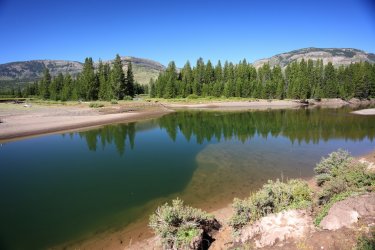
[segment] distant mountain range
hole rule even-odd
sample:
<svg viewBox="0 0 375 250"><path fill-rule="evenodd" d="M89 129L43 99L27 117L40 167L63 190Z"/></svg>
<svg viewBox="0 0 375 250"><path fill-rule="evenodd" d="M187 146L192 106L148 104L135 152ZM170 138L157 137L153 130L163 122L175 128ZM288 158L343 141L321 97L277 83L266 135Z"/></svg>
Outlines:
<svg viewBox="0 0 375 250"><path fill-rule="evenodd" d="M371 63L375 63L375 54L371 53L367 53L361 50L349 48L305 48L276 55L269 58L258 60L252 64L257 68L261 67L264 63L269 63L271 67L279 64L283 69L290 63L296 61L312 59L312 60L323 59L324 64L331 62L336 66L349 64L362 61L366 61ZM60 73L67 73L75 75L82 71L83 63L75 61L51 60L33 60L31 61L15 62L0 64L0 82L2 86L17 83L31 82L40 79L43 73L44 68L48 67L53 77ZM148 84L150 78L156 79L159 73L164 71L166 67L160 63L152 60L126 56L121 58L124 66L124 70L126 70L128 63L132 63L135 80L142 84ZM94 63L97 67L98 62ZM107 61L111 63L114 61Z"/></svg>
<svg viewBox="0 0 375 250"><path fill-rule="evenodd" d="M372 63L375 63L375 54L371 53L367 53L361 50L350 48L315 48L311 47L292 51L286 53L278 54L269 58L261 59L254 62L253 65L257 68L261 67L264 64L269 63L271 67L279 64L283 69L289 64L295 61L306 60L310 59L314 60L323 59L323 64L327 64L328 62L332 62L334 66L347 65L358 62L365 61Z"/></svg>
<svg viewBox="0 0 375 250"><path fill-rule="evenodd" d="M52 76L56 76L60 73L67 74L76 75L82 71L83 63L75 61L55 60L34 60L30 61L14 62L4 64L0 64L0 81L5 82L27 82L39 80L42 76L44 68L48 68ZM165 70L165 66L155 61L140 58L125 56L127 57L121 57L124 68L126 70L129 62L131 61L135 80L142 84L148 84L151 77L152 78L156 79L159 73ZM112 64L113 60L105 61ZM97 61L93 66L97 67L98 63Z"/></svg>

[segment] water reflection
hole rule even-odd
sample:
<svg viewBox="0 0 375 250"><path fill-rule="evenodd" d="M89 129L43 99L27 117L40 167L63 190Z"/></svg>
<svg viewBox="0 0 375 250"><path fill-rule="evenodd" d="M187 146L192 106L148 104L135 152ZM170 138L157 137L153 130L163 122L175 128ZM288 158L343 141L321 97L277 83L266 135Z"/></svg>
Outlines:
<svg viewBox="0 0 375 250"><path fill-rule="evenodd" d="M289 139L291 143L296 143L300 144L301 142L318 144L320 140L327 141L331 139L359 140L360 141L366 138L373 140L375 135L375 118L353 115L349 113L350 109L301 109L299 110L279 110L256 112L227 112L213 111L209 112L197 111L181 111L163 117L150 123L134 123L118 125L110 125L97 129L78 133L80 137L85 139L88 147L91 151L96 151L99 143L104 149L107 145L114 144L119 154L124 155L126 144L128 144L132 150L135 145L135 141L136 131L140 131L154 128L158 126L166 131L170 139L174 141L180 132L189 143L195 137L196 143L201 144L205 142L218 141L238 140L243 143L252 139L256 135L260 136L264 138L283 136Z"/></svg>

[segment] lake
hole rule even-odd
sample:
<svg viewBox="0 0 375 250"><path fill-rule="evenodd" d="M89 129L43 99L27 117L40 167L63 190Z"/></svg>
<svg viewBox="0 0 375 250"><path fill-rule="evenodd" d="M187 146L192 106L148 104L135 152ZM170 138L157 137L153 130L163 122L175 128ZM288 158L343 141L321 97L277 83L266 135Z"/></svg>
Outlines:
<svg viewBox="0 0 375 250"><path fill-rule="evenodd" d="M375 150L375 117L351 115L349 108L337 109L313 109L223 112L219 111L180 111L152 120L135 123L110 125L85 131L43 136L2 144L0 150L0 249L42 249L92 237L97 233L121 229L134 222L148 220L149 214L159 205L178 196L188 204L210 210L225 206L236 197L244 197L270 179L311 178L316 163L325 155L339 148L346 149L356 156Z"/></svg>

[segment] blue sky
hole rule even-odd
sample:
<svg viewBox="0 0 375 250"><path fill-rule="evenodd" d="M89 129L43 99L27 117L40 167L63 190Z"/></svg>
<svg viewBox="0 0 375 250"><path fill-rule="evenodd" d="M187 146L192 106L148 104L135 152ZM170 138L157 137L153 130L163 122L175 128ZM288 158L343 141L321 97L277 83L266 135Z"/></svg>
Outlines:
<svg viewBox="0 0 375 250"><path fill-rule="evenodd" d="M257 59L271 56L275 54L306 47L352 47L375 53L375 6L371 0L357 0L269 1L253 1L225 0L199 1L195 0L167 1L160 0L150 1L141 0L123 1L92 1L14 0L0 0L0 22L1 26L0 49L0 63L37 59L58 59L82 61L90 55L95 60L101 59L105 60L114 58L116 53L152 59L166 64L173 59L180 68L188 60L194 63L199 56L216 62L218 59L236 62L244 58L251 62Z"/></svg>

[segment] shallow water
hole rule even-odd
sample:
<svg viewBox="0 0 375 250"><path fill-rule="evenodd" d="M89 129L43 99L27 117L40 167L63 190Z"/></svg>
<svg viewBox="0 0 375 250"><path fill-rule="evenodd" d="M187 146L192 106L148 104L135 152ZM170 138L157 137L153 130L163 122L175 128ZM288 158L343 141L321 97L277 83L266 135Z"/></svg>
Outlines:
<svg viewBox="0 0 375 250"><path fill-rule="evenodd" d="M301 109L292 110L224 112L216 111L182 111L145 122L108 126L83 132L45 136L3 144L0 148L0 249L39 249L59 245L65 242L88 238L99 232L119 229L139 219L146 219L154 208L167 200L179 196L191 205L208 209L229 203L235 196L243 197L262 185L268 179L285 179L293 177L308 178L312 176L315 163L324 155L339 148L348 149L354 156L375 150L375 117L349 114L350 109Z"/></svg>

